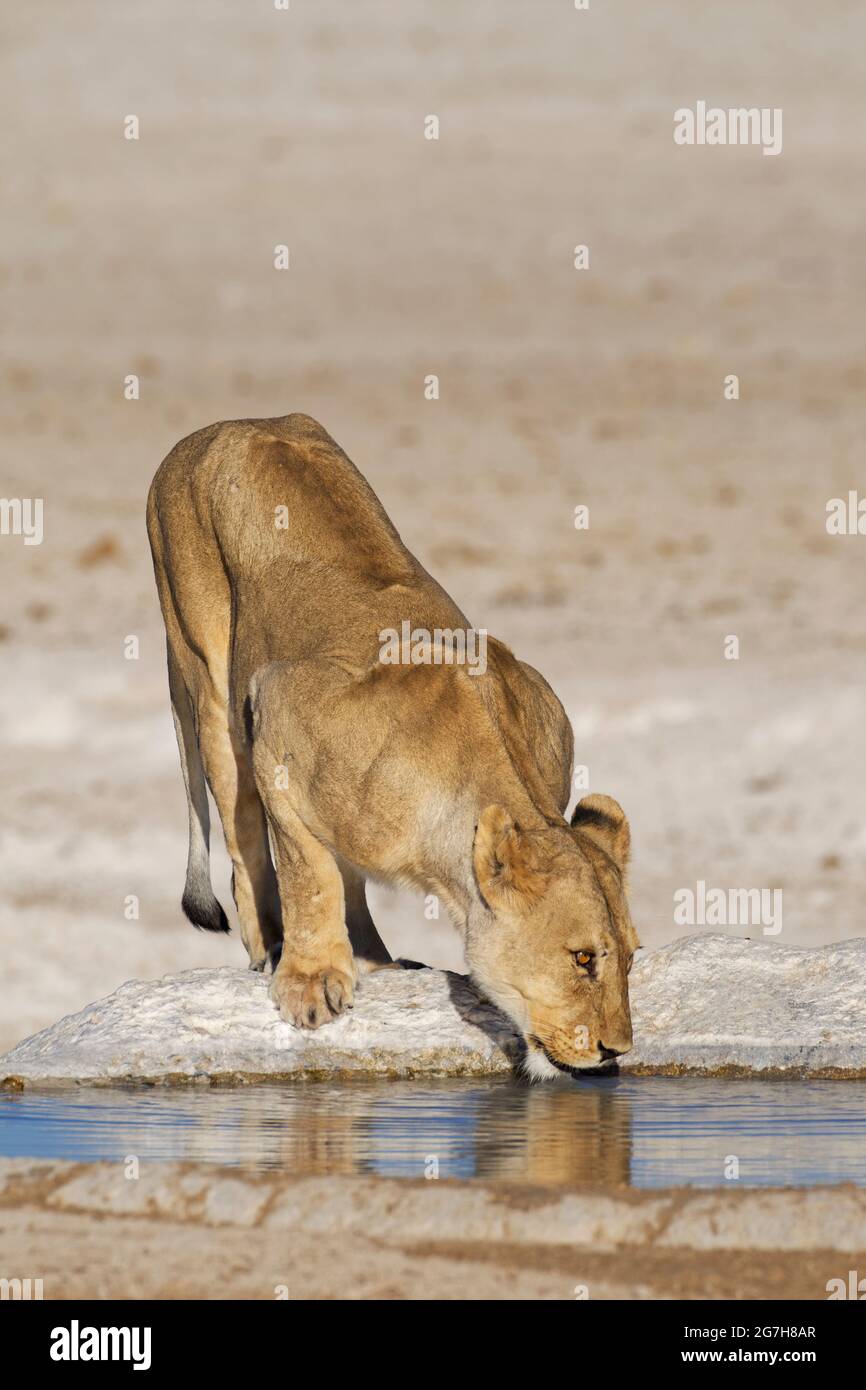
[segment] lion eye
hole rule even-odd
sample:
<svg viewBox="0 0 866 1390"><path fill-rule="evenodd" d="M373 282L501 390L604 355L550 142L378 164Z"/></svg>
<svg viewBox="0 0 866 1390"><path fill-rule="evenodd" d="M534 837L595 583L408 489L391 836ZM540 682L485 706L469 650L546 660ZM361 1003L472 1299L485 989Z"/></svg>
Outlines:
<svg viewBox="0 0 866 1390"><path fill-rule="evenodd" d="M591 952L585 951L574 951L572 954L577 964L582 967L587 968L592 963L593 957Z"/></svg>

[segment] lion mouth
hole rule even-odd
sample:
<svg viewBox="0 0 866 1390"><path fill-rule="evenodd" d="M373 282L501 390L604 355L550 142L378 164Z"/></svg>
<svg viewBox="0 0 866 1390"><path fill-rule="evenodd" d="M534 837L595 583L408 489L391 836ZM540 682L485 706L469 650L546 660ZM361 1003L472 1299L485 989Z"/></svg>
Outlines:
<svg viewBox="0 0 866 1390"><path fill-rule="evenodd" d="M560 1072L575 1077L581 1077L587 1072L601 1071L610 1072L610 1060L600 1055L596 1061L591 1061L582 1066L566 1063L555 1057L537 1035L532 1035L527 1038L528 1045L540 1051L549 1063Z"/></svg>

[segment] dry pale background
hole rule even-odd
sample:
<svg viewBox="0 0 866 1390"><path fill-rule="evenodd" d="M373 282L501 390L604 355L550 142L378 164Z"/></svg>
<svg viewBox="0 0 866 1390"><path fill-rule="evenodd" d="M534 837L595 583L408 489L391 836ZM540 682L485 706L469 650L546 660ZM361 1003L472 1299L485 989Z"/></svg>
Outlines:
<svg viewBox="0 0 866 1390"><path fill-rule="evenodd" d="M0 537L2 817L0 821L0 1047L134 977L243 959L239 940L197 936L179 914L187 824L164 677L164 645L142 515L154 468L178 437L217 418L310 412L322 420L370 480L407 542L470 615L546 673L568 707L592 787L620 798L633 823L633 915L649 946L674 937L673 892L702 878L714 886L784 889L783 943L818 944L860 932L866 851L864 673L866 538L828 538L825 502L864 483L865 16L853 0L593 2L583 14L568 0L293 0L286 14L266 0L75 0L4 6L2 45L2 495L45 497L45 543ZM768 159L756 148L677 148L672 111L697 101L784 108L784 153ZM420 898L374 891L376 913L392 950L459 967L460 943L446 923L426 923ZM216 881L228 905L228 871L217 831ZM125 141L121 123L130 112L141 118L141 140ZM291 271L273 270L273 247L290 244ZM141 400L123 400L125 374L141 375ZM741 400L722 399L727 372L740 374ZM591 506L591 530L573 530L576 504ZM573 270L577 242L590 245L591 270ZM441 377L441 400L423 399L425 374ZM422 138L426 114L440 116L440 141ZM740 637L740 661L723 660L725 635ZM140 637L140 660L123 659L128 634ZM139 896L140 920L124 919L126 895Z"/></svg>

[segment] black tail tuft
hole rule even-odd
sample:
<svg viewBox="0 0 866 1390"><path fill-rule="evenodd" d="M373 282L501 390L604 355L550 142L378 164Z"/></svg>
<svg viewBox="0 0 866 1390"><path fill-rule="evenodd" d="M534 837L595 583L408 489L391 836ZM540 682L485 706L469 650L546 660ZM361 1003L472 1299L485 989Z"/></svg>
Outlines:
<svg viewBox="0 0 866 1390"><path fill-rule="evenodd" d="M231 929L224 910L213 894L203 895L186 891L182 899L182 908L187 918L196 928L209 931L228 933Z"/></svg>

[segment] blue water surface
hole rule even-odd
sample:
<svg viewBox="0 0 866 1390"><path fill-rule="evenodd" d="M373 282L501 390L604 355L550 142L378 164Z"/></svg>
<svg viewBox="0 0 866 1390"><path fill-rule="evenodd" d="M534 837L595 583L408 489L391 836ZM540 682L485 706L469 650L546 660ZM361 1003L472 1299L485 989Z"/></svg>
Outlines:
<svg viewBox="0 0 866 1390"><path fill-rule="evenodd" d="M372 1173L400 1177L476 1178L558 1185L598 1182L645 1188L673 1185L807 1186L848 1182L866 1186L866 1081L756 1081L621 1076L584 1078L531 1087L510 1079L319 1082L265 1085L232 1089L79 1089L50 1092L3 1093L0 1097L0 1155L93 1160L135 1156L144 1161L192 1160L301 1173Z"/></svg>

